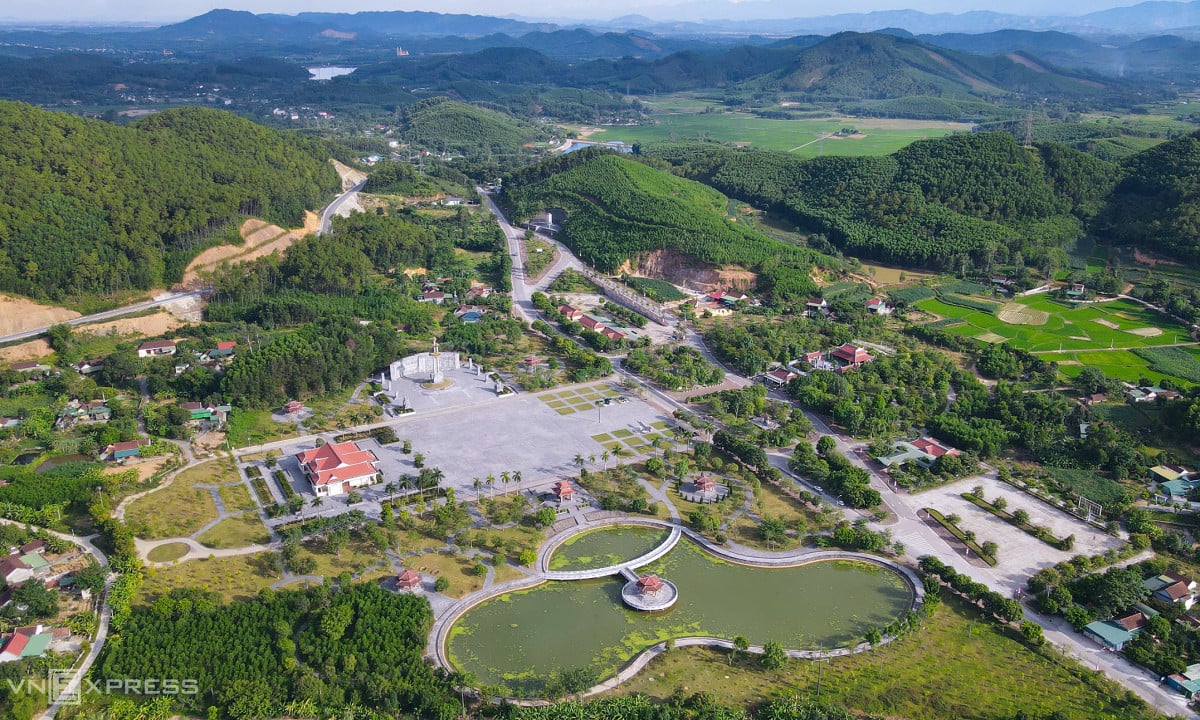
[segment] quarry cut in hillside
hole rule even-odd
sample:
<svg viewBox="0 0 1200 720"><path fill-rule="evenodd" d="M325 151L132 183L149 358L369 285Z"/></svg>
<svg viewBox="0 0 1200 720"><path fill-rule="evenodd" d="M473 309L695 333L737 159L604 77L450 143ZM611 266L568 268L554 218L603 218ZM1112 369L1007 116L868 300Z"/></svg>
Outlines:
<svg viewBox="0 0 1200 720"><path fill-rule="evenodd" d="M720 289L739 290L752 290L757 280L757 274L738 267L721 268L698 261L673 250L661 249L635 255L618 268L617 273L657 278L691 289L707 292Z"/></svg>

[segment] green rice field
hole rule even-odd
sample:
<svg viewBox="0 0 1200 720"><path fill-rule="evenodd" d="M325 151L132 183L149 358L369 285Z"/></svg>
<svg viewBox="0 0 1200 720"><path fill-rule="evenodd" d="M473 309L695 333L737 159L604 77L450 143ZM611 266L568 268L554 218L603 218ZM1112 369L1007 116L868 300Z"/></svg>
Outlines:
<svg viewBox="0 0 1200 720"><path fill-rule="evenodd" d="M917 140L970 131L973 126L967 123L870 118L784 119L764 119L745 113L688 113L656 114L651 117L657 124L626 127L605 127L587 139L601 142L622 141L630 144L672 140L705 139L728 143L743 143L754 148L791 152L801 157L814 157L822 155L863 156L890 154ZM846 127L855 127L862 135L849 138L827 137Z"/></svg>

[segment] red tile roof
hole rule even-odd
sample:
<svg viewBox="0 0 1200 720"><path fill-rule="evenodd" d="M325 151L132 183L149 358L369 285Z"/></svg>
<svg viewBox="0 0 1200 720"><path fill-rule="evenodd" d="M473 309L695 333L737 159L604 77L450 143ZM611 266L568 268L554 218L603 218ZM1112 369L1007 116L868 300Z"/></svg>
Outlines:
<svg viewBox="0 0 1200 720"><path fill-rule="evenodd" d="M640 592L644 594L653 594L659 592L665 587L665 583L657 575L651 574L640 577L637 582L637 586Z"/></svg>
<svg viewBox="0 0 1200 720"><path fill-rule="evenodd" d="M1144 627L1147 621L1145 615L1139 611L1135 611L1126 616L1118 618L1114 618L1114 622L1118 624L1126 630L1130 631Z"/></svg>
<svg viewBox="0 0 1200 720"><path fill-rule="evenodd" d="M695 488L700 491L705 491L714 490L716 486L716 481L711 477L703 476L693 481Z"/></svg>
<svg viewBox="0 0 1200 720"><path fill-rule="evenodd" d="M584 315L577 321L586 329L600 332L604 327L603 323L590 316Z"/></svg>
<svg viewBox="0 0 1200 720"><path fill-rule="evenodd" d="M851 364L858 364L871 361L872 357L865 349L856 346L850 343L844 343L830 353L835 357Z"/></svg>
<svg viewBox="0 0 1200 720"><path fill-rule="evenodd" d="M3 652L13 655L19 656L29 642L31 636L19 632L15 632L4 646Z"/></svg>
<svg viewBox="0 0 1200 720"><path fill-rule="evenodd" d="M216 348L218 350L230 350L236 347L238 343L235 341L223 341L217 343Z"/></svg>
<svg viewBox="0 0 1200 720"><path fill-rule="evenodd" d="M553 487L553 492L557 497L562 498L573 496L575 490L569 481L557 481Z"/></svg>
<svg viewBox="0 0 1200 720"><path fill-rule="evenodd" d="M420 573L414 570L406 569L396 577L397 586L401 588L412 588L420 586L422 581L422 577Z"/></svg>
<svg viewBox="0 0 1200 720"><path fill-rule="evenodd" d="M373 452L361 449L352 441L342 443L328 443L320 447L298 453L297 457L303 469L313 480L314 484L321 485L333 484L358 478L376 473L375 464L379 461Z"/></svg>
<svg viewBox="0 0 1200 720"><path fill-rule="evenodd" d="M169 340L157 340L155 341L150 341L142 344L137 348L140 350L159 349L166 348L172 348L176 346L176 342Z"/></svg>

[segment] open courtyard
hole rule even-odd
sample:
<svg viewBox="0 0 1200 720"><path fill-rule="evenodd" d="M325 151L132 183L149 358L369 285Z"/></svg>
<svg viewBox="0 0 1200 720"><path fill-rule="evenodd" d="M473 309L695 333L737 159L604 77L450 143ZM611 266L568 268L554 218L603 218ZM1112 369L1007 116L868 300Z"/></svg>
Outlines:
<svg viewBox="0 0 1200 720"><path fill-rule="evenodd" d="M599 458L608 448L593 436L631 438L666 436L665 430L673 421L669 415L636 396L625 394L609 383L599 382L540 393L485 398L486 402L460 402L403 416L391 424L401 442L381 446L375 439L359 441L362 447L376 453L385 484L419 472L413 460L418 452L424 457L424 465L444 472L443 485L461 494L474 494L474 480L520 471L522 488L543 484L580 472L575 457ZM285 446L279 463L298 493L311 496L313 492L300 473L294 454L315 447L315 436ZM648 442L642 443L622 442L626 458L635 452L656 452ZM378 483L365 493L369 500L383 489ZM405 441L412 441L412 454L401 452Z"/></svg>

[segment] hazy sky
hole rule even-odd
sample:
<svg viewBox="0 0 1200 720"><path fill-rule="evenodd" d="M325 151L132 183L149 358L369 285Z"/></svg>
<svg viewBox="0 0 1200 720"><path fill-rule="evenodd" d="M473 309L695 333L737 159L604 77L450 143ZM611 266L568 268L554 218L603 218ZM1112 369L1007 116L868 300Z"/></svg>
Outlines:
<svg viewBox="0 0 1200 720"><path fill-rule="evenodd" d="M811 0L705 0L681 3L677 0L459 0L265 0L111 0L6 0L0 10L0 19L51 21L102 20L172 22L201 14L216 7L261 12L295 13L305 11L353 12L363 10L425 10L443 12L554 18L609 19L631 13L643 14L658 19L744 18L821 16L836 13L910 8L931 12L963 12L971 10L992 10L1009 13L1071 15L1135 3L1139 0L1060 0L1052 4L1039 0L846 0L836 3Z"/></svg>

